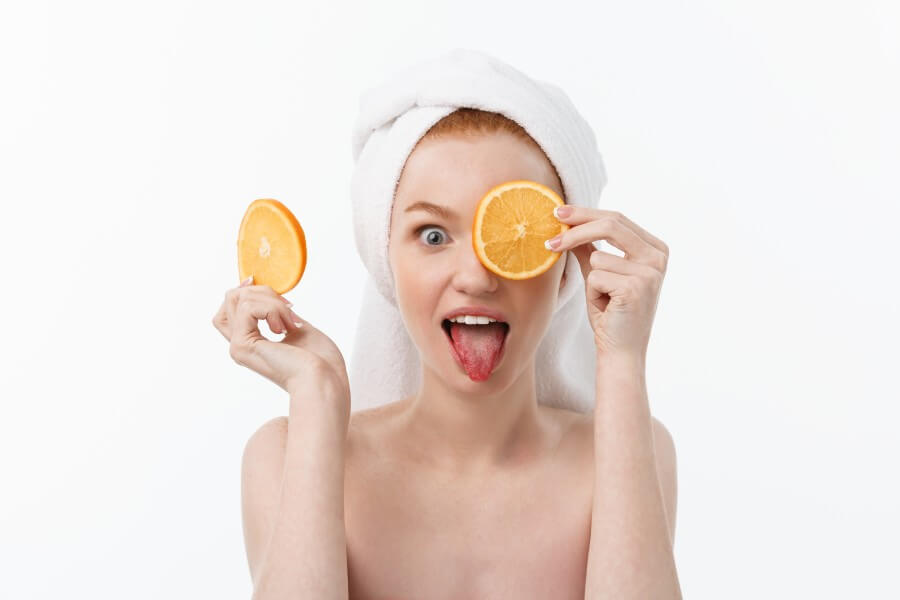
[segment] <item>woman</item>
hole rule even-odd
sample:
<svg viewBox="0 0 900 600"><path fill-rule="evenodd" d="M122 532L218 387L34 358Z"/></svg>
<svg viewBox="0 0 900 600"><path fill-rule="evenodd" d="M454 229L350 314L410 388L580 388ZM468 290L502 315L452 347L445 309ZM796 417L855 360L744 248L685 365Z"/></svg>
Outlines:
<svg viewBox="0 0 900 600"><path fill-rule="evenodd" d="M558 407L538 394L542 367L535 350L552 329L570 326L552 319L567 278L567 254L539 277L516 281L499 278L482 266L471 247L471 224L477 203L487 190L503 181L526 179L545 184L567 199L560 174L541 146L520 124L496 112L459 107L437 121L413 144L391 197L387 251L391 296L422 362L414 393L350 414L351 387L342 353L324 333L299 318L269 286L242 285L228 292L214 323L230 342L232 358L276 382L290 394L290 415L266 422L246 444L242 473L244 532L255 598L679 598L680 593L672 550L675 520L675 454L666 428L650 415L644 378L646 348L669 253L665 244L619 213L578 206L559 220L570 225L555 252L573 251L582 275L587 317L596 351L593 411L581 412ZM447 316L489 312L509 327L449 324ZM266 319L272 331L287 334L281 342L269 342L258 332L257 320ZM595 250L593 242L603 238L626 253L624 258ZM483 365L459 362L450 349L485 356ZM504 335L501 356L491 363L491 335ZM360 396L371 391L355 386Z"/></svg>

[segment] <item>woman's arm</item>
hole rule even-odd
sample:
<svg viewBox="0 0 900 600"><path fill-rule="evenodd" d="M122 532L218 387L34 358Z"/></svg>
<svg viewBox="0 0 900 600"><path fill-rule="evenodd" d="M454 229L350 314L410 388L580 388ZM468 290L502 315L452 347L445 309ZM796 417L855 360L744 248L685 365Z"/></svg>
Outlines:
<svg viewBox="0 0 900 600"><path fill-rule="evenodd" d="M661 599L682 599L675 565L669 526L657 471L653 440L653 428L646 388L644 364L638 361L601 358L598 362L594 429L595 481L585 592L585 600L646 598Z"/></svg>
<svg viewBox="0 0 900 600"><path fill-rule="evenodd" d="M346 400L320 396L339 393L309 386L306 390L291 390L290 411L286 426L282 425L280 436L256 436L248 443L244 458L244 530L254 587L253 600L289 599L293 600L306 598L344 600L348 598L346 539L344 520L344 468L347 427L339 407L350 405Z"/></svg>

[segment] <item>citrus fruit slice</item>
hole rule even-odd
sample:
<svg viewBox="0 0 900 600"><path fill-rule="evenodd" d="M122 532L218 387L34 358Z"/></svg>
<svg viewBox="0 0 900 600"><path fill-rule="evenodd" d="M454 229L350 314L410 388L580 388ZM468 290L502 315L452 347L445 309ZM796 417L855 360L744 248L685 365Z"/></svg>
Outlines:
<svg viewBox="0 0 900 600"><path fill-rule="evenodd" d="M249 205L242 219L239 230L237 243L239 276L241 281L252 275L254 285L269 285L277 294L282 294L292 289L299 281L305 269L307 257L306 244L304 232L297 219L285 205L274 199L265 198L255 200Z"/></svg>
<svg viewBox="0 0 900 600"><path fill-rule="evenodd" d="M513 180L498 185L490 189L481 200L476 210L472 228L472 242L475 253L486 268L504 278L517 280L535 277L547 271L563 254L547 250L543 242L569 229L569 225L560 222L553 214L554 208L565 204L561 197L552 189L542 184L527 180Z"/></svg>

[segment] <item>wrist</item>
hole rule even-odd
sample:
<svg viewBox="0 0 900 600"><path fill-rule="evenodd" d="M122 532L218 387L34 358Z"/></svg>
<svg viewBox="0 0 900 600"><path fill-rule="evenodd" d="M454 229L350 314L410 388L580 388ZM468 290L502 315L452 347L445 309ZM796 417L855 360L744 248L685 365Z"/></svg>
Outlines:
<svg viewBox="0 0 900 600"><path fill-rule="evenodd" d="M350 409L349 397L343 392L327 385L321 386L302 385L289 388L289 417L296 422L315 422L322 426L329 424L346 431L348 425Z"/></svg>
<svg viewBox="0 0 900 600"><path fill-rule="evenodd" d="M615 421L624 418L628 415L634 416L635 410L649 419L649 410L645 366L643 357L618 355L620 356L606 356L597 360L596 381L596 397L594 409L595 424Z"/></svg>
<svg viewBox="0 0 900 600"><path fill-rule="evenodd" d="M598 354L596 362L596 366L597 372L608 376L610 374L619 374L627 376L638 376L643 377L646 372L646 361L644 356L629 354Z"/></svg>

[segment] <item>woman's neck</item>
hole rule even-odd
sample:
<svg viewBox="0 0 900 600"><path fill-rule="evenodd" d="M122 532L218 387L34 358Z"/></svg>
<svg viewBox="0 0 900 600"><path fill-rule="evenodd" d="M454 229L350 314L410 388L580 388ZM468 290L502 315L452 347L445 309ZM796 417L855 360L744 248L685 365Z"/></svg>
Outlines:
<svg viewBox="0 0 900 600"><path fill-rule="evenodd" d="M402 401L399 421L405 446L416 452L422 461L435 468L460 474L477 474L529 463L540 454L546 438L546 431L541 422L542 408L537 404L533 366L522 373L511 386L494 392L464 393L447 387L442 379L426 368L423 374L423 384L418 393ZM488 391L490 383L472 383Z"/></svg>

